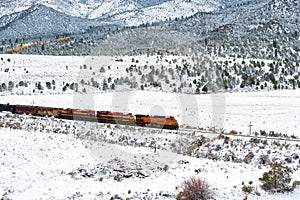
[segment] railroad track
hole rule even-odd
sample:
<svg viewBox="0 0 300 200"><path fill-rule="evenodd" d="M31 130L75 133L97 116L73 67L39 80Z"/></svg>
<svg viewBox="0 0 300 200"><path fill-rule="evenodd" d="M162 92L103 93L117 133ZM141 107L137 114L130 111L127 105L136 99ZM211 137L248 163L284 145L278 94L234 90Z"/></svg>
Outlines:
<svg viewBox="0 0 300 200"><path fill-rule="evenodd" d="M255 138L263 140L275 140L282 141L295 142L299 142L300 144L300 138L292 139L294 138L289 138L277 137L267 136L251 135L239 134L235 134L223 133L224 136L226 136L234 138L234 137L239 138L237 137L246 138ZM221 134L221 133L206 130L202 130L194 128L179 128L178 132L179 131L187 132L191 133L195 132L196 133L205 134L209 134L217 136Z"/></svg>
<svg viewBox="0 0 300 200"><path fill-rule="evenodd" d="M300 139L285 138L279 137L264 136L248 135L243 135L241 134L237 135L225 134L226 136L230 135L228 136L239 137L254 138L255 138L267 140L278 140L283 141L296 142L300 142Z"/></svg>
<svg viewBox="0 0 300 200"><path fill-rule="evenodd" d="M208 137L210 136L215 137L219 136L222 133L206 130L202 130L195 128L180 128L177 130L165 129L148 126L127 125L126 125L115 123L102 123L100 124L117 125L121 127L132 126L138 128L153 130L161 131L167 133L179 133L177 132L186 133L184 132L191 134L195 133L195 136L199 136L205 134L207 138ZM263 140L273 140L280 141L293 142L300 143L300 138L292 139L294 138L285 138L279 137L263 136L253 135L237 134L233 134L223 133L224 136L230 137L233 138L255 138ZM40 117L29 115L21 115L24 117L47 118L45 117ZM11 112L1 112L2 114L9 113ZM62 120L68 120L66 119L59 119Z"/></svg>

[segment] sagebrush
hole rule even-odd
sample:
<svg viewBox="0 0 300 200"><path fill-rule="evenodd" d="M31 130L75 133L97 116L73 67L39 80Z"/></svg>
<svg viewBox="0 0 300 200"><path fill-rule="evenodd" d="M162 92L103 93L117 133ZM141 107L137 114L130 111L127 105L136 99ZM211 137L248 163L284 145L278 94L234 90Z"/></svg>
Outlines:
<svg viewBox="0 0 300 200"><path fill-rule="evenodd" d="M179 200L202 200L211 199L213 196L213 192L210 188L210 186L206 181L201 179L202 178L195 178L193 177L189 179L184 181L181 186L182 191L177 195L176 199Z"/></svg>

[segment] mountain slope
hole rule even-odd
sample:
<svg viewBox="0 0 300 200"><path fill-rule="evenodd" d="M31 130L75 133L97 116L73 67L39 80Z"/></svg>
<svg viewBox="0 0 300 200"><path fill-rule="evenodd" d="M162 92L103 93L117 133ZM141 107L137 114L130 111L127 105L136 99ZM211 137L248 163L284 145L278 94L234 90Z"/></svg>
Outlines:
<svg viewBox="0 0 300 200"><path fill-rule="evenodd" d="M119 12L115 14L104 15L95 20L72 17L45 6L34 6L34 11L24 14L14 14L1 18L9 25L0 27L0 38L16 38L25 35L29 37L51 35L66 33L73 33L71 44L65 44L62 54L67 55L72 54L83 55L90 54L98 46L100 51L106 54L117 53L124 54L129 53L155 52L164 49L184 55L197 52L215 56L232 56L253 58L299 60L300 56L299 48L300 44L299 32L300 28L299 19L300 19L299 0L250 0L241 1L238 5L236 0L220 0L221 4L227 1L227 6L208 12L199 12L187 18L178 17L174 20L165 19L166 16L180 16L181 11L178 2L185 3L185 10L192 3L204 6L209 4L201 4L202 1L163 1L146 1L120 0L111 2L111 6L124 4L135 5L129 9L140 8L140 10ZM63 47L54 43L42 53L55 55ZM140 28L125 27L127 25L133 25L139 23L148 23ZM160 22L151 27L151 20ZM107 28L111 24L116 24L116 28ZM167 5L176 4L176 10ZM39 53L33 49L29 49L30 53ZM96 1L102 5L108 1ZM72 0L68 3L82 2ZM87 1L87 5L95 1ZM104 26L108 32L103 31ZM214 1L210 1L212 6ZM65 4L60 5L65 8ZM30 31L25 30L29 27ZM83 32L84 34L76 35Z"/></svg>
<svg viewBox="0 0 300 200"><path fill-rule="evenodd" d="M187 17L192 15L198 12L210 12L218 10L222 5L216 1L212 0L204 1L193 1L178 0L174 1L166 1L161 3L154 6L143 7L142 9L134 9L130 11L122 12L113 15L109 15L111 21L118 21L122 22L126 25L133 26L139 25L143 23L159 22L177 18Z"/></svg>
<svg viewBox="0 0 300 200"><path fill-rule="evenodd" d="M264 0L257 3L253 2L238 7L238 9L229 7L212 13L206 13L200 12L186 19L172 22L164 27L167 29L179 30L183 32L190 32L200 37L198 44L194 44L193 48L203 51L220 55L237 55L241 56L274 59L290 59L294 60L300 58L299 49L300 41L299 34L300 26L299 22L300 17L299 4L299 0Z"/></svg>
<svg viewBox="0 0 300 200"><path fill-rule="evenodd" d="M40 37L44 37L58 34L77 33L83 32L91 26L98 25L102 23L91 20L74 17L58 12L51 8L46 7L42 5L37 5L30 8L24 11L10 15L3 16L0 20L1 21L0 34L0 38L4 39L7 38L19 38Z"/></svg>
<svg viewBox="0 0 300 200"><path fill-rule="evenodd" d="M81 33L90 28L99 26L103 23L107 25L128 26L137 26L146 23L159 22L189 16L199 11L212 11L220 8L220 3L215 0L204 1L190 0L177 0L173 1L167 0L144 0L140 1L136 0L60 0L24 0L18 1L14 0L0 2L0 38L14 38L43 37L48 35L70 33Z"/></svg>
<svg viewBox="0 0 300 200"><path fill-rule="evenodd" d="M0 17L3 15L7 15L25 10L32 6L37 4L41 4L67 14L73 16L92 19L119 14L126 12L130 12L135 13L135 11L143 11L144 9L148 9L160 11L161 8L168 9L172 9L175 13L179 10L185 11L187 13L184 15L189 15L193 14L198 11L211 11L216 9L221 6L220 2L217 0L210 0L206 1L202 0L138 0L66 0L23 0L19 1L12 0L0 2ZM190 8L194 8L192 13ZM155 11L153 14L157 14Z"/></svg>

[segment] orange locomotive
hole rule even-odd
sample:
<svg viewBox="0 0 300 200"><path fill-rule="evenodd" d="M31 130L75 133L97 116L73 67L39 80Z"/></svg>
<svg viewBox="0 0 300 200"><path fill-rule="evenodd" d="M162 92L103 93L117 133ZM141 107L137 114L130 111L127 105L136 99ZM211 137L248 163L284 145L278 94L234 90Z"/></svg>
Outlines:
<svg viewBox="0 0 300 200"><path fill-rule="evenodd" d="M140 115L135 115L135 123L140 126L146 126L160 128L169 129L173 129L177 130L178 128L178 123L176 119L172 116L156 116L142 115L138 114Z"/></svg>
<svg viewBox="0 0 300 200"><path fill-rule="evenodd" d="M133 117L132 113L122 113L118 112L102 111L97 111L97 118L98 122L103 123L111 123L115 124L115 123L119 124L128 125L134 125L134 115Z"/></svg>
<svg viewBox="0 0 300 200"><path fill-rule="evenodd" d="M75 120L90 121L96 121L95 112L94 110L86 110L72 109L72 113L71 113L73 118L71 118Z"/></svg>

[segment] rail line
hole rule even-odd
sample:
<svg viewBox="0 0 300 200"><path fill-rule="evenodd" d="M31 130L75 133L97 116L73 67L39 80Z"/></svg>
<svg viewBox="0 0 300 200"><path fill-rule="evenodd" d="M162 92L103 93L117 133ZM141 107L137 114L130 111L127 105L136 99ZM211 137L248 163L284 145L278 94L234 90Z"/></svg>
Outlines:
<svg viewBox="0 0 300 200"><path fill-rule="evenodd" d="M207 130L202 130L195 128L179 128L178 130L164 129L155 127L147 126L140 126L127 124L127 125L116 123L106 123L108 122L102 123L100 122L101 124L115 125L119 125L121 127L131 126L133 127L151 130L155 130L164 132L177 134L178 133L185 133L185 132L191 135L195 133L195 137L206 134L206 137L217 137L221 134L222 134L227 137L234 138L255 138L263 140L282 141L289 142L293 142L300 143L300 138L293 139L293 138L272 137L272 136L251 135L240 134L236 134L222 133L220 130L219 132ZM42 117L30 115L22 114L16 114L21 116L30 117L48 118L50 117ZM4 114L7 113L12 113L8 111L5 111L0 113ZM68 121L68 119L64 119L58 118L56 119L64 120ZM74 120L77 121L84 121L82 120ZM96 121L95 121L93 121L98 123L100 123Z"/></svg>
<svg viewBox="0 0 300 200"><path fill-rule="evenodd" d="M191 133L195 132L193 133L208 134L218 136L221 134L228 137L234 137L239 138L237 137L246 138L255 138L263 140L275 140L282 141L295 142L299 142L300 144L300 138L293 139L293 138L274 137L270 136L252 135L239 134L235 134L223 133L206 130L202 130L194 128L179 128L178 131L185 131Z"/></svg>

